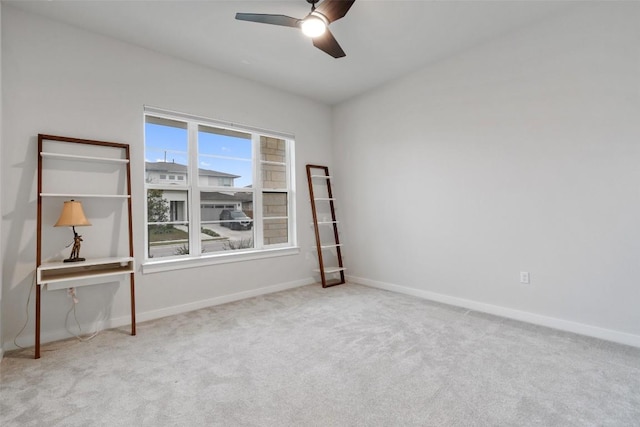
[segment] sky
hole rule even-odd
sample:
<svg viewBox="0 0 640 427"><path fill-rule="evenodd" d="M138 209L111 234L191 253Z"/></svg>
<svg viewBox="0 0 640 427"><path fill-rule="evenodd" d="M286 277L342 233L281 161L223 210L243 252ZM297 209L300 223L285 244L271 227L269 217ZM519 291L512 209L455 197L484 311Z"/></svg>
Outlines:
<svg viewBox="0 0 640 427"><path fill-rule="evenodd" d="M206 132L198 132L198 156L199 168L223 172L241 176L235 180L235 187L244 187L252 184L252 145L251 140L237 137L222 135ZM150 123L145 123L145 130L146 143L145 148L145 161L152 162L159 162L166 161L187 165L188 153L188 135L186 129Z"/></svg>

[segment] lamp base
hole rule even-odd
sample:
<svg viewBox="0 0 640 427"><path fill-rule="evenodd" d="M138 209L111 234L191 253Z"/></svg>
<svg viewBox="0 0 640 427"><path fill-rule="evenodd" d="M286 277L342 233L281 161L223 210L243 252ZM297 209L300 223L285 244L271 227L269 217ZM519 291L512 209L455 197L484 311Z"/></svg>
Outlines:
<svg viewBox="0 0 640 427"><path fill-rule="evenodd" d="M71 258L63 260L63 262L67 263L68 262L77 262L84 261L87 259L83 258Z"/></svg>

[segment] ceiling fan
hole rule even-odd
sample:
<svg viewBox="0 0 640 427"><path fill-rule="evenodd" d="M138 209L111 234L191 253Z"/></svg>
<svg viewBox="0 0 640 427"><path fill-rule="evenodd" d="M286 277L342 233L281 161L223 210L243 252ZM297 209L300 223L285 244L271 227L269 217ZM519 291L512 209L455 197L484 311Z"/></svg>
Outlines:
<svg viewBox="0 0 640 427"><path fill-rule="evenodd" d="M323 0L316 9L316 4L320 0L306 0L311 6L311 11L306 17L299 19L283 15L243 13L237 13L235 19L241 20L283 26L300 28L304 34L312 38L313 45L328 54L335 58L347 56L328 28L329 24L345 16L355 0Z"/></svg>

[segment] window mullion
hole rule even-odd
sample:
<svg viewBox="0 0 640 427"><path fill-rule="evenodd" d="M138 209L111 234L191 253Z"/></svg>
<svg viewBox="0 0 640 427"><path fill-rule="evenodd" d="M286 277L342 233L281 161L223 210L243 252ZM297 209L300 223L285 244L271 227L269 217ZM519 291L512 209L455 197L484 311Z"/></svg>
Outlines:
<svg viewBox="0 0 640 427"><path fill-rule="evenodd" d="M252 138L253 148L252 152L253 170L254 181L253 185L255 190L253 195L254 199L254 233L255 237L254 246L257 249L262 249L264 245L264 228L263 213L262 186L263 178L262 180L261 147L261 140L260 135L253 133Z"/></svg>
<svg viewBox="0 0 640 427"><path fill-rule="evenodd" d="M286 178L288 209L288 228L289 244L296 244L297 240L296 228L295 220L296 204L295 181L295 169L293 166L295 162L293 144L293 140L286 139L285 145L286 161Z"/></svg>
<svg viewBox="0 0 640 427"><path fill-rule="evenodd" d="M188 125L189 177L189 216L190 220L189 235L189 253L195 256L201 255L200 222L200 208L199 173L198 166L198 124L191 122Z"/></svg>

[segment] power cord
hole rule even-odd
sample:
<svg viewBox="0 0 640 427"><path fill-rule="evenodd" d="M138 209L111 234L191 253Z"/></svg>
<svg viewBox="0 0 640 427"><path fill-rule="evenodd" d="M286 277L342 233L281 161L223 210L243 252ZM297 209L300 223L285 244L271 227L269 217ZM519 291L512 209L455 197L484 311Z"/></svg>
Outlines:
<svg viewBox="0 0 640 427"><path fill-rule="evenodd" d="M25 350L26 348L21 346L17 344L17 339L22 333L25 329L28 323L29 319L29 310L30 302L36 280L36 273L34 270L33 278L28 297L27 302L25 307L26 319L24 324L20 330L14 338L13 342L16 347Z"/></svg>
<svg viewBox="0 0 640 427"><path fill-rule="evenodd" d="M81 342L86 342L96 337L101 332L97 328L96 331L89 335L84 337L71 331L68 325L70 313L73 312L74 318L79 331L83 331L77 318L76 307L79 301L76 295L75 288L69 288L67 292L72 299L72 306L68 311L65 318L65 328L69 334L73 336ZM35 270L32 277L32 281L25 307L25 322L19 331L15 336L13 340L14 347L25 350L28 349L18 344L18 338L23 333L27 326L29 321L29 307L36 281L36 274ZM104 319L106 321L106 314Z"/></svg>
<svg viewBox="0 0 640 427"><path fill-rule="evenodd" d="M68 325L69 316L73 311L74 318L79 331L81 334L82 330L80 323L77 318L76 307L79 301L77 297L75 288L71 287L67 291L72 300L72 306L68 311L65 318L65 328L67 332L76 337L79 341L84 342L90 341L94 338L100 333L99 329L87 336L81 336L71 331Z"/></svg>

